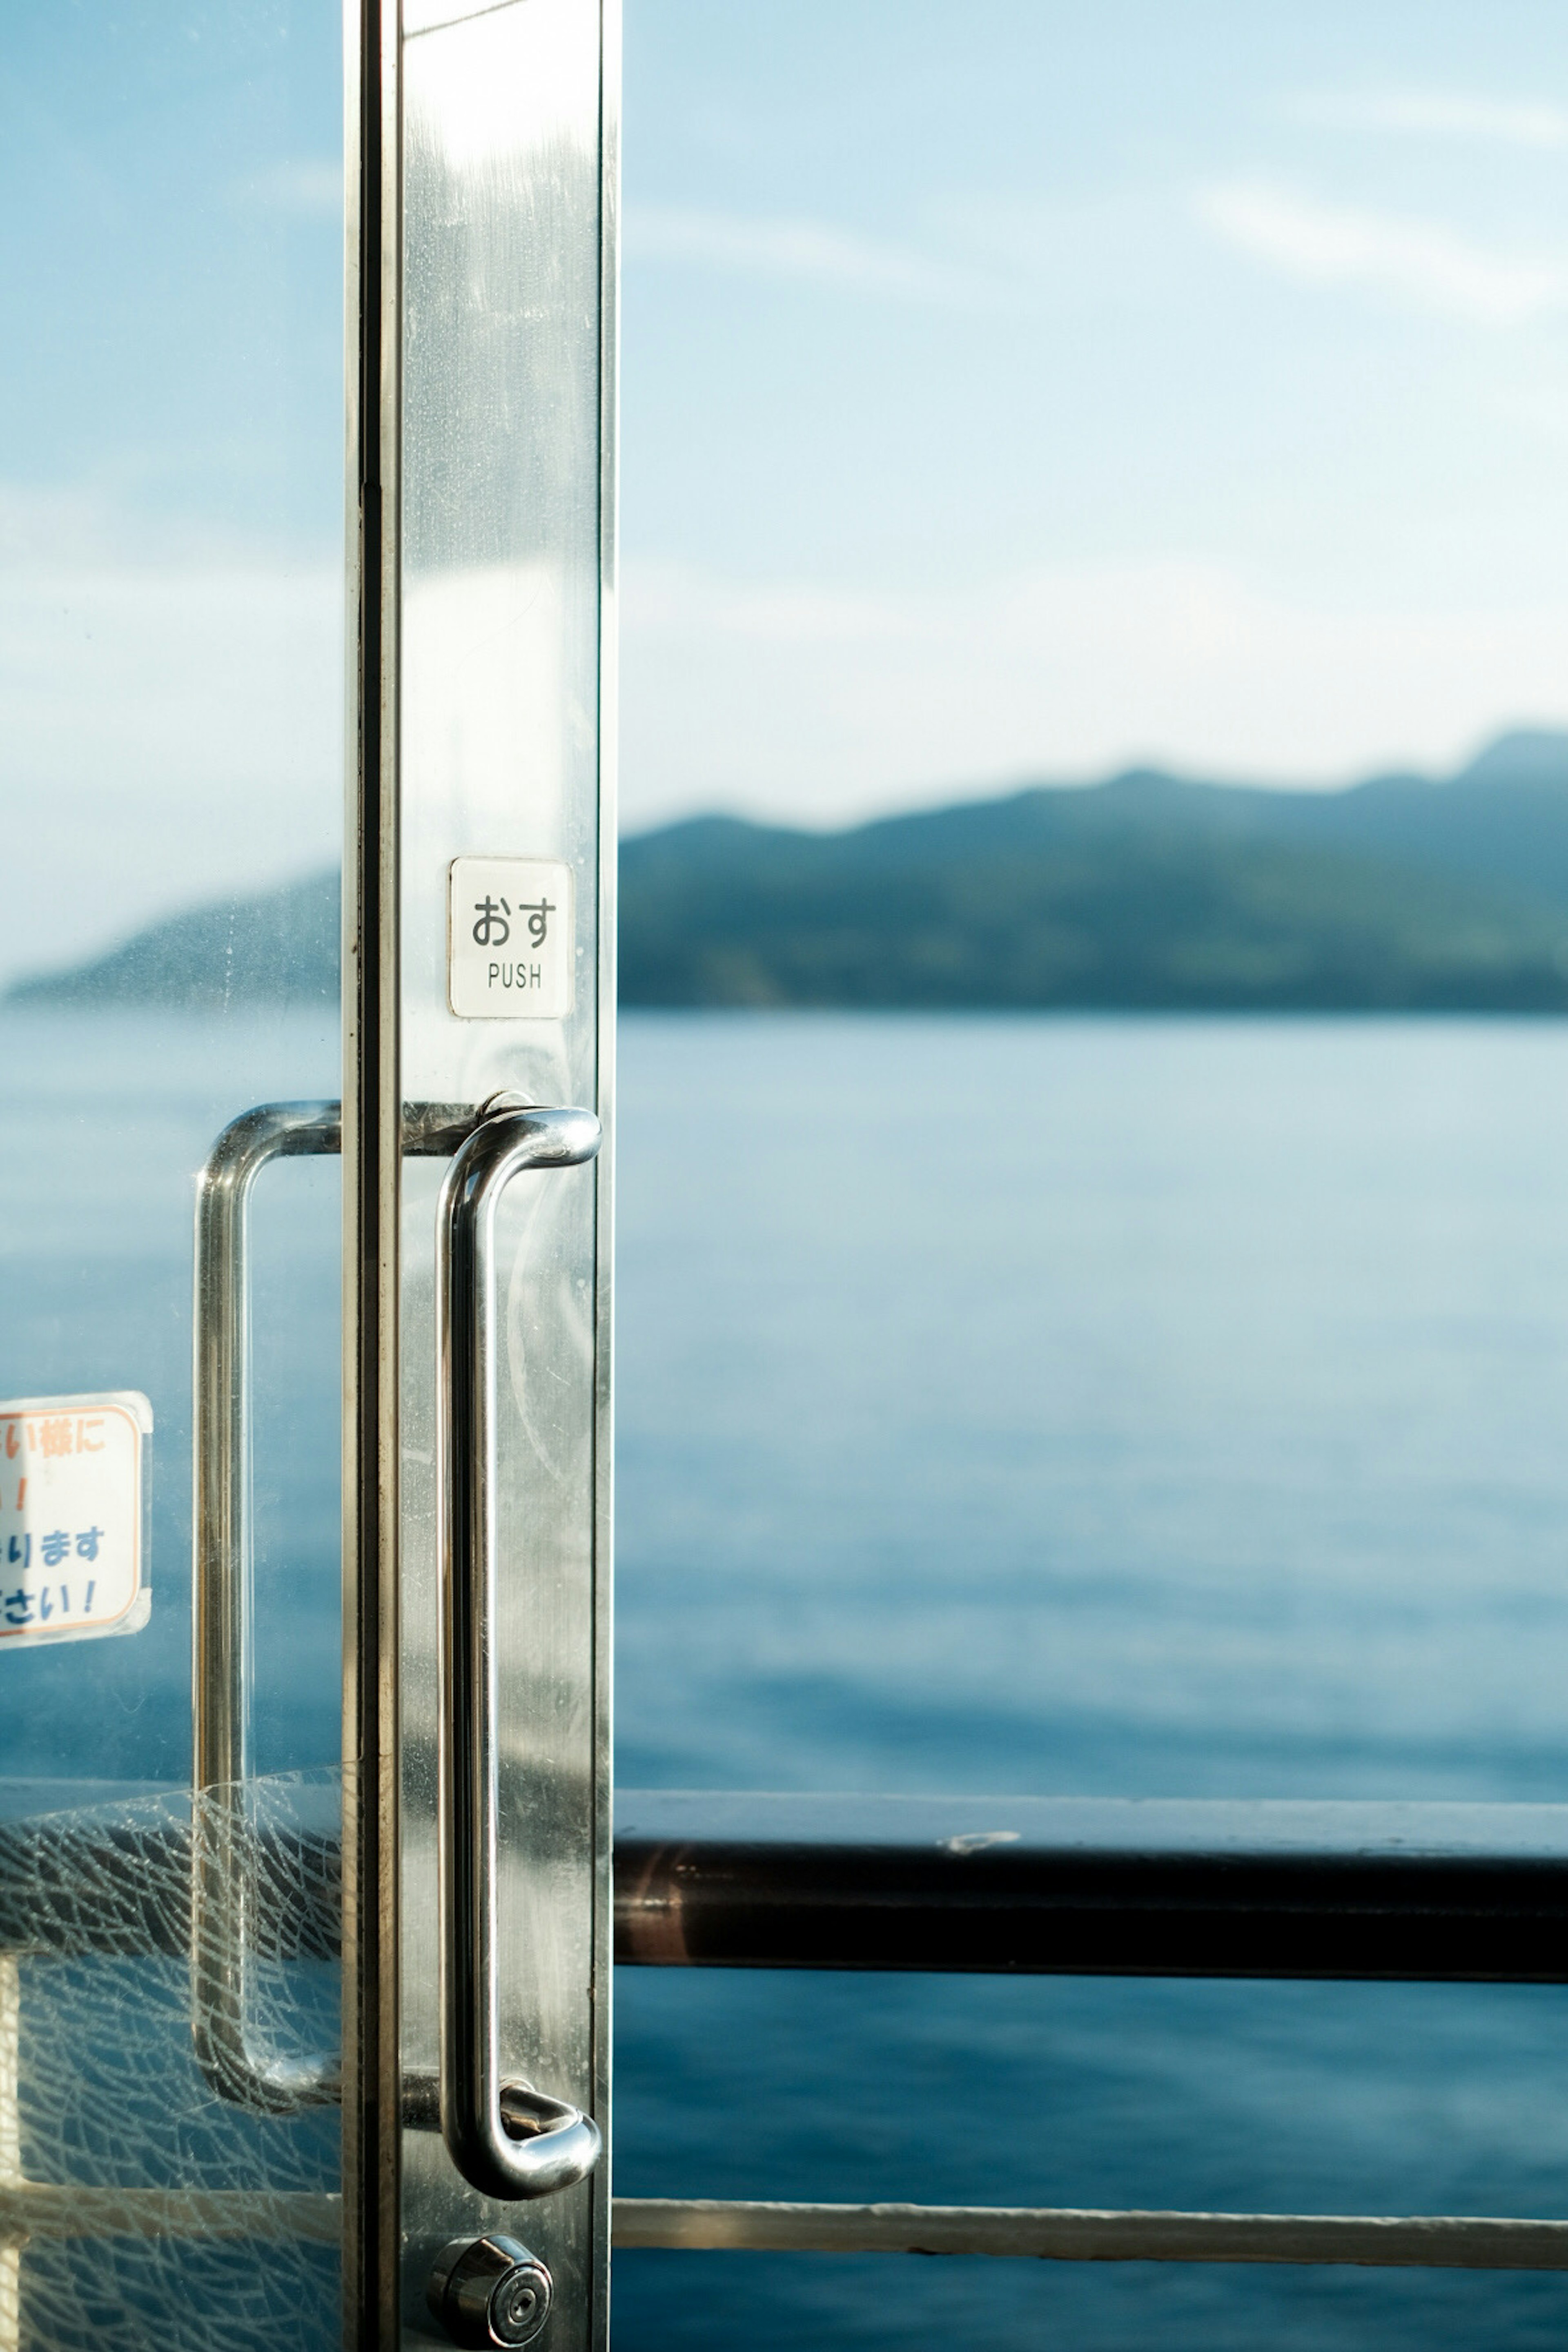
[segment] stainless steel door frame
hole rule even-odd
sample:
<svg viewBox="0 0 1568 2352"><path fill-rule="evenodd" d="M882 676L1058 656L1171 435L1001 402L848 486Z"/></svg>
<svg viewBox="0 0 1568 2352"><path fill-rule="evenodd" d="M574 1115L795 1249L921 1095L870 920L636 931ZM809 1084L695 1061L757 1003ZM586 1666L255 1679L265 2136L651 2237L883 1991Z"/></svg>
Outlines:
<svg viewBox="0 0 1568 2352"><path fill-rule="evenodd" d="M521 1177L497 1212L502 1361L491 1504L499 1527L500 1790L496 1855L499 2064L607 2124L609 2022L610 1076L613 1038L615 361L619 36L615 0L363 1L349 27L350 212L351 765L345 869L344 2268L347 2341L364 2346L439 2338L425 2287L447 2241L504 2228L524 2235L554 2274L549 2347L603 2345L607 2328L608 2161L581 2186L521 2208L479 2197L454 2165L418 2095L438 2061L436 1756L444 1732L437 1681L435 1217L439 1171L406 1160L399 1132L405 1097L478 1106L500 1092L597 1112L607 1140L594 1166ZM577 908L574 1004L562 1020L458 1020L447 1001L447 868L457 856L547 858L572 867Z"/></svg>
<svg viewBox="0 0 1568 2352"><path fill-rule="evenodd" d="M342 2278L344 2345L366 2352L398 2341L401 2116L399 1963L398 1218L402 1128L398 1040L397 494L399 436L400 145L397 0L345 0L346 729L342 977L343 1042L342 1121L343 1218L342 1867Z"/></svg>

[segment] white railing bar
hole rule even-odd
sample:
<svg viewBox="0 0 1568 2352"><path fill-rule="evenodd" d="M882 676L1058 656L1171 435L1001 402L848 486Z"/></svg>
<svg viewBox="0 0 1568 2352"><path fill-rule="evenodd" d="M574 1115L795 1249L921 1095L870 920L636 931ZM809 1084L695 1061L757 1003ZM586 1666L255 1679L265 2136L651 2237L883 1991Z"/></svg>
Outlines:
<svg viewBox="0 0 1568 2352"><path fill-rule="evenodd" d="M333 2193L255 2188L239 2190L127 2189L24 2182L0 2185L0 2243L42 2239L96 2240L125 2236L215 2239L272 2243L300 2242L334 2244L342 2238L342 2198Z"/></svg>
<svg viewBox="0 0 1568 2352"><path fill-rule="evenodd" d="M617 2249L644 2248L998 2255L1064 2261L1218 2262L1549 2271L1568 2269L1568 2221L1466 2217L1370 2217L874 2204L824 2204L739 2200L616 2198L613 2209L613 2242Z"/></svg>

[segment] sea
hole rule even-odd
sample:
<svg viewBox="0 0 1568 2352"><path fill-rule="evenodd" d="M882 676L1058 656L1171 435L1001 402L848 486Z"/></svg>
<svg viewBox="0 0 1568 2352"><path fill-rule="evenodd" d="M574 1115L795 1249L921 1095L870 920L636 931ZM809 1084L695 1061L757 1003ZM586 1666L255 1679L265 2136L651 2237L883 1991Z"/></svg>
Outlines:
<svg viewBox="0 0 1568 2352"><path fill-rule="evenodd" d="M619 1085L617 1423L617 1773L623 1787L935 1793L1550 1800L1568 1798L1568 1024L1542 1022L635 1013L622 1022ZM616 1985L616 2189L624 2194L1384 2213L1568 2214L1568 1990L992 1979L620 1969ZM187 1539L189 1180L218 1120L262 1097L334 1091L330 1037L306 1017L221 1033L197 1017L0 1015L9 1122L0 1140L0 1355L5 1395L128 1385L155 1394L155 1557ZM862 2352L940 2343L974 2352L1524 2351L1568 2337L1568 2279L1503 2274L646 2252L616 2260L616 2352ZM270 1442L258 1465L258 1762L325 1761L333 1659L335 1171L300 1165L257 1203L258 1381ZM83 1710L70 1650L0 1660L0 1773L68 1749L74 1769L177 1778L184 1726L147 1688L182 1675L188 1626L174 1580L145 1634L97 1646L95 1706Z"/></svg>

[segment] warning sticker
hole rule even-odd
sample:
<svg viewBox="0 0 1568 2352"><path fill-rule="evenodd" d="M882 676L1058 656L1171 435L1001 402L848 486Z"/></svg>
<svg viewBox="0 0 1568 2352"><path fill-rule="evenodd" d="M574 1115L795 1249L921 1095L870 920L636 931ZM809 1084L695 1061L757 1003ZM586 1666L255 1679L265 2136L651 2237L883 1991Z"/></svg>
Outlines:
<svg viewBox="0 0 1568 2352"><path fill-rule="evenodd" d="M152 1601L147 1570L152 1407L147 1398L136 1391L16 1400L0 1404L0 1645L74 1640L135 1632L148 1622Z"/></svg>

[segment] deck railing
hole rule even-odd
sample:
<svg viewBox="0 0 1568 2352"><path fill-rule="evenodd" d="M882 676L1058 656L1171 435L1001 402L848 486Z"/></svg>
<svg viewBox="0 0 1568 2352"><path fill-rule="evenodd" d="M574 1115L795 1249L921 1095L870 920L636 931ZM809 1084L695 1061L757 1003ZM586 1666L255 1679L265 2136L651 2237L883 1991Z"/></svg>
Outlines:
<svg viewBox="0 0 1568 2352"><path fill-rule="evenodd" d="M835 1797L628 1791L616 1801L616 1958L625 1965L1514 1983L1568 1983L1568 1806ZM1079 2261L1191 2261L1568 2270L1568 2221L1500 2217L1292 2215L622 2199L613 2208L619 2246L984 2254ZM186 1927L181 1906L151 1896L190 1868L189 1827L169 1811L152 1822L132 1809L0 1824L0 1953L178 1953ZM270 1820L255 1832L251 1860L265 1896L248 1909L271 1958L330 1958L337 1945L338 1850L330 1831ZM15 2178L0 2183L0 2236L178 2228L178 2198L45 2189ZM331 2229L335 2200L313 2200L314 2229Z"/></svg>

